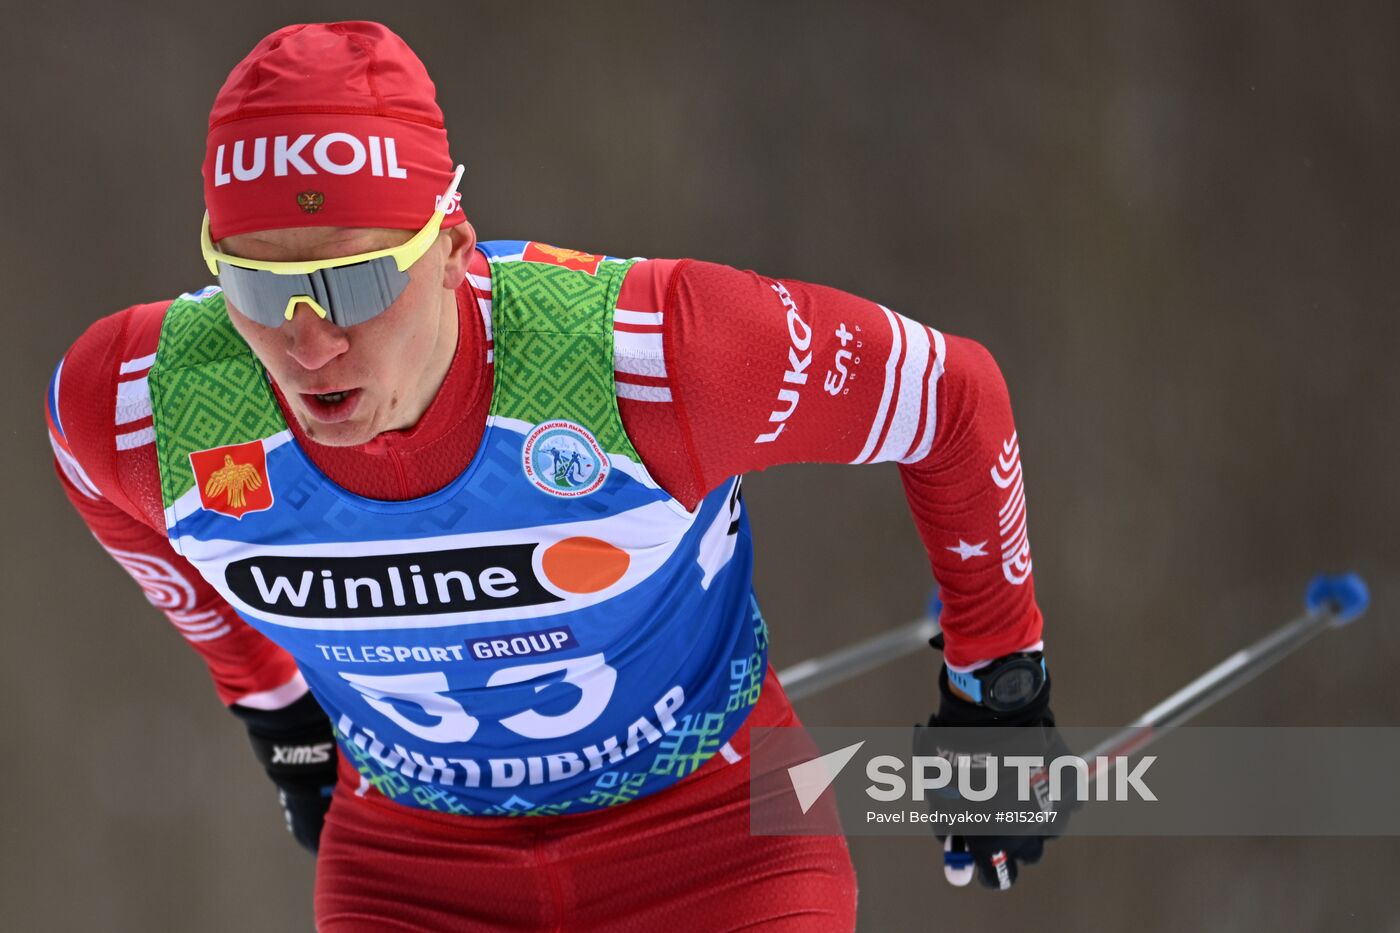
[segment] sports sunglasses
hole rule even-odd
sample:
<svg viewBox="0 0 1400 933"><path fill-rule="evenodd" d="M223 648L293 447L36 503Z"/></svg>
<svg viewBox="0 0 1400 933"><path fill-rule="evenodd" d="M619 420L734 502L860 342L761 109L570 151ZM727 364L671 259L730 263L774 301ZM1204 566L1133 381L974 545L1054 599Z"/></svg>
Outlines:
<svg viewBox="0 0 1400 933"><path fill-rule="evenodd" d="M333 259L283 262L255 260L220 253L211 241L209 214L205 212L201 234L201 250L210 270L217 278L229 302L242 314L261 326L278 327L291 318L297 303L307 303L323 320L328 318L339 327L348 327L370 320L388 309L408 285L408 269L429 250L439 233L443 218L456 208L459 196L457 192L465 167L458 165L447 191L435 203L435 212L416 234L400 246Z"/></svg>

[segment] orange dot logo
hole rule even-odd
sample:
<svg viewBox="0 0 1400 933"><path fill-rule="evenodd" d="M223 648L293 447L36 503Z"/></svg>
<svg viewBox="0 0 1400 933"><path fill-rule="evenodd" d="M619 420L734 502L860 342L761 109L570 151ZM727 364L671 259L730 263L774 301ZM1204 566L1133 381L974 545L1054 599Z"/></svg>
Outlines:
<svg viewBox="0 0 1400 933"><path fill-rule="evenodd" d="M540 559L545 577L558 588L572 593L583 594L598 592L614 584L624 575L630 564L630 558L626 551L599 539L581 536L563 539L548 547Z"/></svg>

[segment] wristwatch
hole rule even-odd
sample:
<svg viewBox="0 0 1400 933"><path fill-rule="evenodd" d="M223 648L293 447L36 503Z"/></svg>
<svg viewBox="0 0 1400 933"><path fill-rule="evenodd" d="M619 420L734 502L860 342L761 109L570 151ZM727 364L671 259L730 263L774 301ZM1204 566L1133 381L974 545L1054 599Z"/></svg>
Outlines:
<svg viewBox="0 0 1400 933"><path fill-rule="evenodd" d="M947 668L948 682L972 700L996 712L1010 712L1023 707L1037 696L1047 679L1047 671L1042 651L1007 655L975 670L962 672Z"/></svg>

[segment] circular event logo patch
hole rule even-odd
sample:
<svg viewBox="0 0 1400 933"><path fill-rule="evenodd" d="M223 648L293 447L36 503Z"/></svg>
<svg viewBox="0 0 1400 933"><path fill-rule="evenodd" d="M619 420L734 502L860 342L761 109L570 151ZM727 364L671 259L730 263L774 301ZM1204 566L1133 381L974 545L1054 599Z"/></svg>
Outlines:
<svg viewBox="0 0 1400 933"><path fill-rule="evenodd" d="M523 445L522 464L525 475L537 489L558 497L573 498L589 495L601 487L610 471L610 462L595 437L586 429L572 422L561 420L552 420L537 425L527 435Z"/></svg>

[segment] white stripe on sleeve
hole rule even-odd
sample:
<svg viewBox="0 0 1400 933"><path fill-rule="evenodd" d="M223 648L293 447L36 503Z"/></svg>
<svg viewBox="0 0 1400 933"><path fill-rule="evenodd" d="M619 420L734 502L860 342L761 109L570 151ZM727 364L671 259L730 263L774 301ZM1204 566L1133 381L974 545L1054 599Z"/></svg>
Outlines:
<svg viewBox="0 0 1400 933"><path fill-rule="evenodd" d="M891 343L890 352L885 364L884 380L880 402L866 441L853 463L865 463L873 453L889 411L897 363L902 345L901 329L895 315L887 308L880 304L880 309L885 315L891 330Z"/></svg>
<svg viewBox="0 0 1400 933"><path fill-rule="evenodd" d="M664 401L668 402L672 400L671 390L667 387L640 385L617 380L615 383L617 396L623 398L642 401Z"/></svg>
<svg viewBox="0 0 1400 933"><path fill-rule="evenodd" d="M616 323L620 323L639 326L661 327L663 320L663 312L648 312L625 310L619 307L614 310L614 319Z"/></svg>
<svg viewBox="0 0 1400 933"><path fill-rule="evenodd" d="M115 423L121 425L152 416L152 407L147 376L138 379L119 382L117 386L115 414Z"/></svg>
<svg viewBox="0 0 1400 933"><path fill-rule="evenodd" d="M99 499L103 498L100 492L79 463L50 433L49 438L58 463L64 474L77 490L90 499Z"/></svg>
<svg viewBox="0 0 1400 933"><path fill-rule="evenodd" d="M248 694L234 700L238 705L253 709L268 710L282 709L294 702L306 693L308 688L303 676L299 669L288 682L278 687L265 691Z"/></svg>
<svg viewBox="0 0 1400 933"><path fill-rule="evenodd" d="M155 442L154 430L151 425L136 431L119 434L115 436L115 445L117 450L130 450Z"/></svg>
<svg viewBox="0 0 1400 933"><path fill-rule="evenodd" d="M660 378L666 378L665 359L650 357L638 357L615 355L614 360L614 368L617 373Z"/></svg>
<svg viewBox="0 0 1400 933"><path fill-rule="evenodd" d="M884 442L870 462L883 462L900 459L911 448L923 425L920 420L921 410L926 388L925 375L929 367L930 342L928 328L907 318L902 320L906 338L904 358L898 382L898 395L894 397L889 427Z"/></svg>
<svg viewBox="0 0 1400 933"><path fill-rule="evenodd" d="M940 378L944 371L946 359L946 345L943 335L937 330L929 329L933 336L935 357L934 365L928 379L926 413L922 432L917 445L902 462L911 463L924 459L930 452L936 428L936 417L937 389Z"/></svg>
<svg viewBox="0 0 1400 933"><path fill-rule="evenodd" d="M637 333L614 330L615 356L622 357L664 359L664 346L661 332L649 333Z"/></svg>
<svg viewBox="0 0 1400 933"><path fill-rule="evenodd" d="M148 369L152 366L156 355L154 352L148 355L121 362L119 369L119 373L123 375Z"/></svg>

